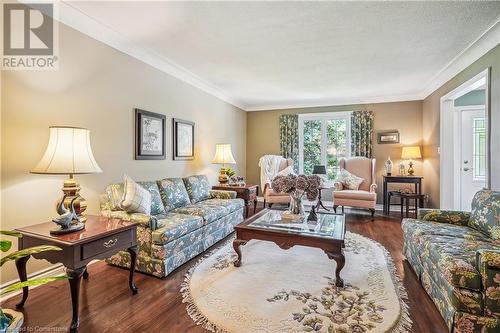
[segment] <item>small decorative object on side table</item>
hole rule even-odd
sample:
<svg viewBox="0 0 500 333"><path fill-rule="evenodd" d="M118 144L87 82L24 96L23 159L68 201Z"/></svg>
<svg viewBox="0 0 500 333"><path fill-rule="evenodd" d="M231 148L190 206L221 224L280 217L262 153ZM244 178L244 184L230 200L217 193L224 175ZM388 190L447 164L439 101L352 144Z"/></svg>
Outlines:
<svg viewBox="0 0 500 333"><path fill-rule="evenodd" d="M231 144L216 144L216 152L214 157L212 163L216 164L220 164L222 165L220 169L218 179L220 185L226 185L229 181L229 177L226 171L225 164L237 164L232 154L231 148Z"/></svg>
<svg viewBox="0 0 500 333"><path fill-rule="evenodd" d="M68 174L69 178L64 183L62 190L64 194L63 198L57 203L59 217L55 218L55 222L61 226L60 231L70 232L80 230L85 227L81 222L85 222L86 217L82 215L87 206L85 199L80 196L80 187L77 181L73 177L74 174L80 174L101 173L102 171L98 165L93 155L90 143L90 133L88 129L83 128L59 126L53 126L49 128L50 133L49 140L46 150L43 156L36 166L30 172L36 174ZM76 214L76 218L71 214L71 220L67 223L68 214L73 210Z"/></svg>
<svg viewBox="0 0 500 333"><path fill-rule="evenodd" d="M385 167L386 176L390 176L392 175L393 163L390 157L390 155L385 163L384 167Z"/></svg>
<svg viewBox="0 0 500 333"><path fill-rule="evenodd" d="M107 258L122 250L128 251L131 259L129 278L129 287L135 295L138 290L133 281L137 252L136 225L135 223L118 219L87 215L86 229L80 231L56 236L49 233L53 226L52 222L44 223L16 229L23 237L19 239L18 246L20 250L39 245L51 245L59 247L62 251L51 251L32 254L36 259L45 259L53 264L62 263L66 268L71 291L73 313L70 332L76 332L79 325L79 293L81 277L88 278L87 265L92 260ZM16 265L21 282L27 280L26 264L30 256L26 256L17 260ZM24 287L22 300L15 306L19 309L23 307L28 297L28 287Z"/></svg>
<svg viewBox="0 0 500 333"><path fill-rule="evenodd" d="M248 212L250 203L253 202L254 206L253 210L255 215L256 210L258 191L259 193L259 185L246 184L244 185L240 185L236 186L230 185L222 185L212 186L212 190L220 190L233 191L237 193L237 198L242 198L245 202L245 216L248 217Z"/></svg>

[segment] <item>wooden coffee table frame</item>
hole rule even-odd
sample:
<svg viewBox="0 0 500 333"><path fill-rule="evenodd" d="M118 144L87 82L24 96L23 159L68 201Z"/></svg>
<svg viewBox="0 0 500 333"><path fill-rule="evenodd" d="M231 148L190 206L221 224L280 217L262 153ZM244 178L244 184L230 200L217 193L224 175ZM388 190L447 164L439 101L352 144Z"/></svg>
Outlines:
<svg viewBox="0 0 500 333"><path fill-rule="evenodd" d="M233 247L238 257L234 264L235 268L241 266L242 255L240 247L245 245L249 241L254 239L274 242L277 245L282 249L286 250L296 245L318 248L325 252L329 259L335 260L336 264L335 274L337 287L343 287L344 284L340 274L345 264L345 259L343 249L345 247L344 240L337 240L335 239L296 233L291 231L271 229L267 229L250 226L249 225L267 213L270 209L265 209L245 221L234 227L236 232L236 238L233 242ZM345 219L342 233L345 235Z"/></svg>

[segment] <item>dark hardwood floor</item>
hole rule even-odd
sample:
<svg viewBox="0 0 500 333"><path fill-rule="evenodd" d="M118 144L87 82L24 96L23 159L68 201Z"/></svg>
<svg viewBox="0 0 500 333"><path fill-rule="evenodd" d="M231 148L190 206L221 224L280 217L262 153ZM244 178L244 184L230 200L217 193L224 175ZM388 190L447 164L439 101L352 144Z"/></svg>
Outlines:
<svg viewBox="0 0 500 333"><path fill-rule="evenodd" d="M89 280L82 280L80 303L80 332L200 332L207 332L195 325L187 314L179 292L180 285L183 281L185 272L198 260L198 256L164 279L160 279L139 273L135 274L135 280L140 292L133 297L128 287L128 271L107 265L103 261L89 266ZM375 220L371 221L369 212L346 210L347 226L348 230L368 237L381 243L391 254L409 295L410 312L413 323L412 332L423 332L444 333L448 331L442 319L431 300L420 285L415 274L407 262L403 261L402 248L402 234L399 215L392 217L386 217L377 212ZM25 318L25 332L66 332L71 320L71 306L69 285L65 280L32 289L23 311ZM0 304L3 308L15 308L15 304L20 298L19 294Z"/></svg>

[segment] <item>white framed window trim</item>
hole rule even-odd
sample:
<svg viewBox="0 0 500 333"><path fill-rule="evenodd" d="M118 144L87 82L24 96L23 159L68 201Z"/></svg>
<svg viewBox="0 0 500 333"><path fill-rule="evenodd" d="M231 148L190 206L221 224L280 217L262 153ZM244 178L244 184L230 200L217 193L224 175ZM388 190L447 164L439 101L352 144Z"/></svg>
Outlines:
<svg viewBox="0 0 500 333"><path fill-rule="evenodd" d="M304 128L304 122L310 120L317 120L321 121L321 165L327 165L327 144L328 140L327 135L327 121L337 119L342 120L346 120L346 148L347 156L351 156L351 138L350 134L351 130L351 117L352 111L341 111L337 112L311 113L298 115L299 143L299 173L302 174L304 165L304 138L303 134Z"/></svg>

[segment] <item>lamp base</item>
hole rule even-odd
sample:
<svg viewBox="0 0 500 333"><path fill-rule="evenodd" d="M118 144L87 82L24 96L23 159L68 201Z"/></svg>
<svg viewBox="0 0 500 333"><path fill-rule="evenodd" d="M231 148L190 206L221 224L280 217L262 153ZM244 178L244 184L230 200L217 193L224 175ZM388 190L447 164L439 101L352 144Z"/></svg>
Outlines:
<svg viewBox="0 0 500 333"><path fill-rule="evenodd" d="M67 196L57 200L56 207L60 205L61 201L64 199L63 205L66 209L70 210L70 206L73 199L75 199L73 203L74 209L75 207L75 212L80 219L81 223L86 221L86 217L81 214L86 210L87 206L87 202L84 198L80 196L79 191L80 193L80 187L77 181L73 177L73 175L70 175L69 179L65 180L63 186L62 191Z"/></svg>
<svg viewBox="0 0 500 333"><path fill-rule="evenodd" d="M411 160L409 163L409 167L407 171L407 172L409 176L413 176L414 174L413 163Z"/></svg>

